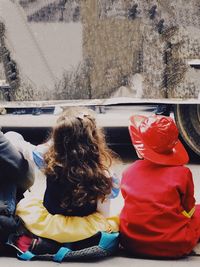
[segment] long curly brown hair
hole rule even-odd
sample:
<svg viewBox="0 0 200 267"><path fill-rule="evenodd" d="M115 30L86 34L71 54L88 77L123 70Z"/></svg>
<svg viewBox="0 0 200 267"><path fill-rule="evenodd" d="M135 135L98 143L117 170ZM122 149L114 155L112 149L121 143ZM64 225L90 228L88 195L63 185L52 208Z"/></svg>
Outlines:
<svg viewBox="0 0 200 267"><path fill-rule="evenodd" d="M109 171L113 159L115 158L113 152L108 147L106 143L104 134L101 128L96 126L96 122L91 110L86 108L77 108L68 108L59 118L56 125L53 130L52 135L52 143L44 158L46 163L45 173L54 179L58 179L64 186L64 195L61 203L61 207L67 209L73 203L73 207L81 207L88 203L92 204L96 204L98 199L103 201L109 193L110 194L112 186L112 182Z"/></svg>

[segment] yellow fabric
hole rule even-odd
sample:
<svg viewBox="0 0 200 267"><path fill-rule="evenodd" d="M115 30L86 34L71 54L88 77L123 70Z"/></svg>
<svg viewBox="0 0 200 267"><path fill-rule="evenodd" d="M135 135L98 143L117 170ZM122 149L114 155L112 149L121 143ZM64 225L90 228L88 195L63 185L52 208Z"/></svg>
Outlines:
<svg viewBox="0 0 200 267"><path fill-rule="evenodd" d="M98 212L92 214L84 217L69 216L57 215L51 215L42 204L42 200L36 198L28 199L24 198L17 204L16 214L21 217L25 224L28 230L37 235L41 237L48 238L60 242L72 242L84 239L90 237L95 234L99 231L114 232L119 232L119 216L109 218L105 218L103 215Z"/></svg>
<svg viewBox="0 0 200 267"><path fill-rule="evenodd" d="M188 213L191 218L194 213L195 211L195 205Z"/></svg>
<svg viewBox="0 0 200 267"><path fill-rule="evenodd" d="M191 218L195 211L195 206L188 212L184 211L186 210L182 211L182 214L188 218Z"/></svg>

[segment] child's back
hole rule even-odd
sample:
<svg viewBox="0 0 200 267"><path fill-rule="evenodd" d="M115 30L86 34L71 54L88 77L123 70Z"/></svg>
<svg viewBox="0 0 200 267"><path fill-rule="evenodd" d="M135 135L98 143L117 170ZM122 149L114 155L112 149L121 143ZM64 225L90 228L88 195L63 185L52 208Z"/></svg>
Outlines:
<svg viewBox="0 0 200 267"><path fill-rule="evenodd" d="M124 172L121 185L122 194L124 198L124 205L120 217L120 228L122 245L132 253L140 256L161 257L180 257L189 254L197 243L200 236L200 207L195 205L193 181L191 171L182 165L188 161L187 153L178 139L178 131L172 119L162 116L152 116L148 118L139 116L133 116L130 128L130 132L133 144L137 151L144 159L136 161Z"/></svg>
<svg viewBox="0 0 200 267"><path fill-rule="evenodd" d="M96 126L96 122L90 111L86 109L74 108L62 114L59 118L53 130L49 146L44 156L44 165L43 170L46 176L46 189L43 198L38 198L32 195L28 196L19 203L17 207L17 214L21 217L29 231L41 237L52 239L59 242L71 242L87 238L101 231L109 232L118 231L118 224L117 216L113 219L106 218L98 209L99 204L103 203L109 206L109 198L112 191L113 181L109 169L112 162L112 154L106 145L103 133L100 128ZM34 153L34 157L37 157L37 153Z"/></svg>
<svg viewBox="0 0 200 267"><path fill-rule="evenodd" d="M126 248L128 242L129 250L132 250L136 254L163 257L181 256L190 252L196 244L198 240L198 234L195 238L194 232L200 231L199 227L200 223L200 217L194 216L190 219L191 216L186 211L191 211L195 204L195 200L193 196L193 184L191 172L188 168L181 166L162 166L146 160L139 160L132 164L126 171L122 180L122 194L125 200L125 205L120 216L120 228L123 233L127 233L122 238L123 244ZM197 220L199 221L197 225Z"/></svg>

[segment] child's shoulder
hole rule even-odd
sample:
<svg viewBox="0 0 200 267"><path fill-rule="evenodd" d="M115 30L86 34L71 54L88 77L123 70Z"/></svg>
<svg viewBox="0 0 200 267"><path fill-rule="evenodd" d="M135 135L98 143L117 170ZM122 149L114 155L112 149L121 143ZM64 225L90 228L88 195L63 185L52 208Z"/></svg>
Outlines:
<svg viewBox="0 0 200 267"><path fill-rule="evenodd" d="M176 173L177 172L182 172L186 174L191 173L191 171L189 167L184 165L180 165L178 166L171 166L172 171Z"/></svg>
<svg viewBox="0 0 200 267"><path fill-rule="evenodd" d="M135 161L129 165L124 169L123 174L124 174L131 172L136 170L134 169L136 169L142 165L143 165L143 160L137 160Z"/></svg>

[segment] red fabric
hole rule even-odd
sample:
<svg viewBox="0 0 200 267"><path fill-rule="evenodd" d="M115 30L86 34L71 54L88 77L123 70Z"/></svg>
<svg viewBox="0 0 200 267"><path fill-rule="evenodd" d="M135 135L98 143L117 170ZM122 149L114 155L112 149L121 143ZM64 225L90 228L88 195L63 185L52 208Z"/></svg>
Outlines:
<svg viewBox="0 0 200 267"><path fill-rule="evenodd" d="M182 214L183 209L188 212L195 206L193 178L191 172L187 167L181 166L162 166L146 160L139 160L134 163L124 172L121 184L121 188L124 199L124 207L120 215L120 221L121 241L123 246L130 251L135 254L146 256L161 257L180 257L190 253L199 240L200 234L200 206L196 205L196 210L192 217L188 218Z"/></svg>
<svg viewBox="0 0 200 267"><path fill-rule="evenodd" d="M153 114L152 116L148 117L144 120L140 124L138 129L143 141L147 144L148 147L158 153L170 153L173 148L174 148L178 141L178 130L175 124L173 119L170 117L162 116Z"/></svg>
<svg viewBox="0 0 200 267"><path fill-rule="evenodd" d="M26 252L29 248L32 242L32 238L28 236L24 235L22 236L20 236L16 242L16 245L22 252Z"/></svg>
<svg viewBox="0 0 200 267"><path fill-rule="evenodd" d="M182 144L177 138L177 131L176 126L173 120L169 117L154 115L147 117L139 115L132 115L130 119L129 131L132 143L135 148L143 158L155 163L166 166L170 165L177 166L186 164L189 160L188 154L186 150Z"/></svg>

